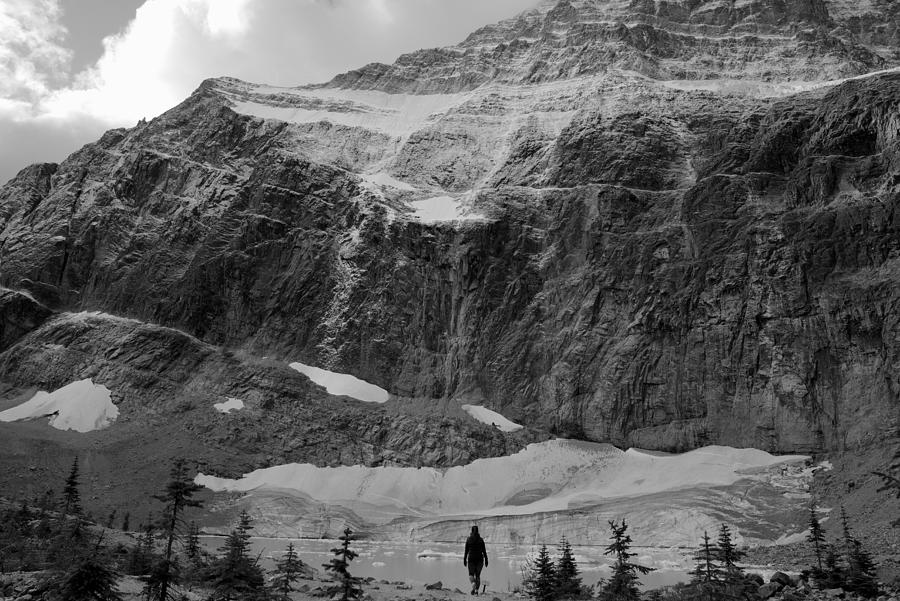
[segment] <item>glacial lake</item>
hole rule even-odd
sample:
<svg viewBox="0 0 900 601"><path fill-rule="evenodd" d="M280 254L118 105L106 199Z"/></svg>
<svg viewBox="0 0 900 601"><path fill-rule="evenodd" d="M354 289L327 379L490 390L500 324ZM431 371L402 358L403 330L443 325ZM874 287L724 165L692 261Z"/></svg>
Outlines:
<svg viewBox="0 0 900 601"><path fill-rule="evenodd" d="M350 546L360 554L352 563L350 570L354 576L367 577L383 580L425 584L441 581L445 588L458 588L465 591L470 586L466 569L462 565L463 544L426 542L416 543L404 543L392 541L356 541ZM537 548L528 546L492 545L488 542L489 565L482 573L482 582L488 582L488 589L500 592L512 590L521 584L523 566L529 553L536 553ZM331 558L331 549L339 545L339 540L252 538L252 554L260 556L264 569L271 569L287 548L288 543L293 542L301 560L323 573L322 565ZM651 589L686 581L690 578L684 568L689 562L690 550L650 548L634 548L636 562L657 569L641 579L643 589ZM584 584L592 584L609 575L611 559L603 555L603 547L573 547ZM224 537L204 536L202 540L207 551L214 552L224 543ZM549 548L555 557L556 546Z"/></svg>

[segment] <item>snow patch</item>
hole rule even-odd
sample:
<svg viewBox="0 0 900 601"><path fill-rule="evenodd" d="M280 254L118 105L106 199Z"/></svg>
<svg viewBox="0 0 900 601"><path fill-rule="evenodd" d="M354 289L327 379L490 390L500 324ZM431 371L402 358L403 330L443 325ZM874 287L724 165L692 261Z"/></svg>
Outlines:
<svg viewBox="0 0 900 601"><path fill-rule="evenodd" d="M240 399L228 397L226 402L213 404L213 408L220 413L227 414L234 410L242 410L245 406L244 402Z"/></svg>
<svg viewBox="0 0 900 601"><path fill-rule="evenodd" d="M757 98L763 98L782 97L814 90L836 86L847 82L860 80L882 75L900 72L900 68L892 68L850 77L823 81L794 81L773 83L756 80L744 79L677 80L657 80L659 84L669 88L685 91L705 91L725 95L747 96Z"/></svg>
<svg viewBox="0 0 900 601"><path fill-rule="evenodd" d="M521 429L524 427L515 423L496 412L482 406L472 405L467 404L460 407L476 420L486 424L495 426L504 432L513 432Z"/></svg>
<svg viewBox="0 0 900 601"><path fill-rule="evenodd" d="M808 532L806 531L799 532L790 534L786 533L782 535L774 541L773 545L787 545L805 542L807 540Z"/></svg>
<svg viewBox="0 0 900 601"><path fill-rule="evenodd" d="M361 179L370 186L387 187L402 191L413 192L416 188L407 183L397 179L385 172L378 172L370 174L360 174Z"/></svg>
<svg viewBox="0 0 900 601"><path fill-rule="evenodd" d="M343 374L326 370L296 362L288 365L292 368L308 377L316 384L325 388L329 394L337 396L348 396L358 400L367 402L384 403L389 399L389 393L384 389L348 374Z"/></svg>
<svg viewBox="0 0 900 601"><path fill-rule="evenodd" d="M415 201L409 203L414 210L414 217L425 223L435 223L448 221L479 220L485 218L481 215L473 213L466 210L457 199L449 196L440 196L436 197Z"/></svg>
<svg viewBox="0 0 900 601"><path fill-rule="evenodd" d="M94 384L90 378L71 383L51 393L40 391L23 404L0 413L0 421L11 422L50 416L49 425L60 430L72 430L83 433L105 428L117 419L120 410L112 403L110 391L104 386Z"/></svg>

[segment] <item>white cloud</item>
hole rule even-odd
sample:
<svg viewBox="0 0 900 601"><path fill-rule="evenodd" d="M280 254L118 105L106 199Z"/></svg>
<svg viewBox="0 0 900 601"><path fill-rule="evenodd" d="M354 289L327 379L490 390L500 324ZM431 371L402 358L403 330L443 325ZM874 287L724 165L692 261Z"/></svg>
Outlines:
<svg viewBox="0 0 900 601"><path fill-rule="evenodd" d="M213 36L230 35L236 35L246 32L250 25L248 10L249 0L216 0L212 2L196 2L200 5L201 11L206 11L206 28Z"/></svg>
<svg viewBox="0 0 900 601"><path fill-rule="evenodd" d="M42 97L66 75L71 58L71 52L62 46L66 33L60 22L61 11L57 0L3 0L0 4L0 114L22 117L26 115L29 104Z"/></svg>
<svg viewBox="0 0 900 601"><path fill-rule="evenodd" d="M206 76L219 73L208 71L219 60L227 64L240 47L240 37L247 32L252 21L248 14L249 0L149 0L137 10L135 20L120 34L106 38L103 42L104 52L96 65L78 75L75 85L52 92L43 99L38 108L39 119L64 120L86 115L98 118L112 125L128 125L143 117L153 117L180 101Z"/></svg>

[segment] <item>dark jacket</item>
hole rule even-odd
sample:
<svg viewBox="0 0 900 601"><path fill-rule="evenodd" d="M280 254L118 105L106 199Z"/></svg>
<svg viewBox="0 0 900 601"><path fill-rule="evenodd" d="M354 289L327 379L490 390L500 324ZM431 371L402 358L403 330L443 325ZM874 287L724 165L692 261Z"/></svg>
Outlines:
<svg viewBox="0 0 900 601"><path fill-rule="evenodd" d="M480 536L474 535L470 535L465 543L464 562L479 565L488 565L488 560L484 541Z"/></svg>

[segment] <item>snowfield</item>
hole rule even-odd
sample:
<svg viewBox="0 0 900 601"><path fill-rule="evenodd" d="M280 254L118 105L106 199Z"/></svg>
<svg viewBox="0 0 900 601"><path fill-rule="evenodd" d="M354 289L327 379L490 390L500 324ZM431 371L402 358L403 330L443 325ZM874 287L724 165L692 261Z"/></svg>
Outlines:
<svg viewBox="0 0 900 601"><path fill-rule="evenodd" d="M462 405L462 409L468 413L472 417L478 421L486 424L495 426L504 432L514 432L524 427L511 421L500 414L483 406L471 405Z"/></svg>
<svg viewBox="0 0 900 601"><path fill-rule="evenodd" d="M0 412L0 421L11 422L50 416L49 425L60 430L72 430L83 433L105 428L117 419L120 410L112 403L110 391L104 386L94 384L90 378L71 383L51 393L41 391L35 394L31 399L16 407Z"/></svg>
<svg viewBox="0 0 900 601"><path fill-rule="evenodd" d="M288 365L293 369L307 376L316 384L325 388L329 394L337 396L348 396L361 401L368 402L383 403L387 401L390 395L386 390L348 374L334 372L314 367L299 362L295 362Z"/></svg>
<svg viewBox="0 0 900 601"><path fill-rule="evenodd" d="M735 483L750 471L782 463L804 461L805 456L774 456L759 450L712 446L679 455L666 455L633 449L622 451L608 444L588 443L560 439L534 444L512 456L477 460L467 465L442 470L426 468L345 466L324 469L310 464L291 464L258 470L234 480L199 474L194 481L214 491L243 492L266 490L292 491L324 503L354 506L362 504L393 507L395 514L428 516L479 515L523 515L570 509L618 498L644 496L687 488L723 486Z"/></svg>
<svg viewBox="0 0 900 601"><path fill-rule="evenodd" d="M265 119L275 119L291 123L312 123L324 120L334 124L376 130L395 137L405 137L431 123L470 97L472 93L419 95L411 94L392 94L376 91L335 89L301 90L286 88L270 88L251 86L247 89L257 94L274 93L293 99L294 106L276 106L266 103L264 97L252 100L234 98L232 107L235 112Z"/></svg>
<svg viewBox="0 0 900 601"><path fill-rule="evenodd" d="M425 223L435 223L449 221L482 220L484 217L478 214L468 212L457 199L449 196L440 196L421 200L413 201L409 203L414 210L413 214L416 218Z"/></svg>
<svg viewBox="0 0 900 601"><path fill-rule="evenodd" d="M228 398L225 402L213 404L213 408L220 413L227 414L234 410L242 410L245 406L244 402L240 399L234 398Z"/></svg>

